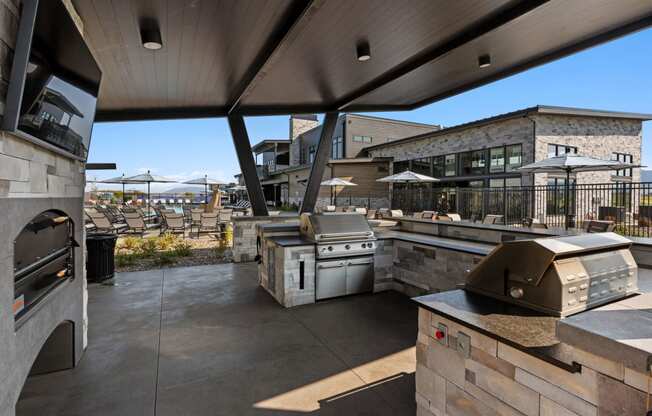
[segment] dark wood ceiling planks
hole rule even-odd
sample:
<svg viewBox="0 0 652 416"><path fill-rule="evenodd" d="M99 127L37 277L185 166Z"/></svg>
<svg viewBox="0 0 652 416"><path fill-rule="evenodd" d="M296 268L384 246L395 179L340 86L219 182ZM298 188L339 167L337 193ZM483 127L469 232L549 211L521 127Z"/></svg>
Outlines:
<svg viewBox="0 0 652 416"><path fill-rule="evenodd" d="M652 25L652 2L648 0L528 0L311 0L72 0L84 22L85 34L104 72L97 116L98 120L116 120L224 116L230 111L247 115L300 113L333 110L351 111L406 110L464 91L642 28ZM146 17L159 21L164 46L160 51L149 51L142 47L139 34L139 20ZM356 43L363 40L370 42L372 59L366 62L357 62L355 54ZM477 58L482 53L491 53L492 64L490 68L478 69Z"/></svg>

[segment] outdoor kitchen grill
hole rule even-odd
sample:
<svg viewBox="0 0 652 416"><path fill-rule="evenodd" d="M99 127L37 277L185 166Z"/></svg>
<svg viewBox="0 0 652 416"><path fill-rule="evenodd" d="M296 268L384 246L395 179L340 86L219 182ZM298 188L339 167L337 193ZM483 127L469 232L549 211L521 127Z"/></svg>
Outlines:
<svg viewBox="0 0 652 416"><path fill-rule="evenodd" d="M300 232L305 239L315 242L316 248L316 269L315 280L316 300L340 296L373 291L374 269L374 254L376 246L374 234L365 216L354 213L306 214L301 215Z"/></svg>
<svg viewBox="0 0 652 416"><path fill-rule="evenodd" d="M614 233L599 233L574 236L504 242L492 251L469 275L465 286L467 290L557 316L567 316L600 305L621 299L637 292L637 266L630 251L631 241Z"/></svg>
<svg viewBox="0 0 652 416"><path fill-rule="evenodd" d="M68 216L58 211L46 211L33 218L23 229L14 242L14 296L13 311L15 320L18 321L25 316L57 286L65 281L74 277L73 248L77 246L73 238L73 226Z"/></svg>

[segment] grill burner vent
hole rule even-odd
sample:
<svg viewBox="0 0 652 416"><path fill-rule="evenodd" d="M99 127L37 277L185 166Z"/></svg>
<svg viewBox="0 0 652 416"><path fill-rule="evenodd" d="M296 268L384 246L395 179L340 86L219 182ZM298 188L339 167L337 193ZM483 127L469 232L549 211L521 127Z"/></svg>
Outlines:
<svg viewBox="0 0 652 416"><path fill-rule="evenodd" d="M13 311L15 320L20 321L24 317L57 286L67 280L74 278L73 248L78 246L73 237L73 226L68 216L58 211L51 210L41 213L25 226L14 242L14 298Z"/></svg>

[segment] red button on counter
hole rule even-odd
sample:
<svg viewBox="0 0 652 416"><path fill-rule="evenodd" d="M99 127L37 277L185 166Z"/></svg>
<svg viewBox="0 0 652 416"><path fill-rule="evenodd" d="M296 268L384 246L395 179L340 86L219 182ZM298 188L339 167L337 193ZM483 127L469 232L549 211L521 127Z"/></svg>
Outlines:
<svg viewBox="0 0 652 416"><path fill-rule="evenodd" d="M440 330L436 330L435 333L435 337L437 340L441 340L442 339L445 337L445 333L444 332Z"/></svg>

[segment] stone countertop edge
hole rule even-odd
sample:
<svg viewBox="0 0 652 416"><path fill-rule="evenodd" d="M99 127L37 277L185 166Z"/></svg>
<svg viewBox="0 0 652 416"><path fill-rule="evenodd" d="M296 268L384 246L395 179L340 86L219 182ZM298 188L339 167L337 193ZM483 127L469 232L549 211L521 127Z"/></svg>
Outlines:
<svg viewBox="0 0 652 416"><path fill-rule="evenodd" d="M652 293L637 295L568 317L558 323L556 335L563 343L604 357L610 360L621 363L626 367L647 374L652 364Z"/></svg>
<svg viewBox="0 0 652 416"><path fill-rule="evenodd" d="M412 243L431 246L450 250L484 256L488 255L495 246L488 244L474 242L470 243L460 240L410 232L393 230L385 232L376 233L376 238L380 240L397 240ZM479 247L486 244L487 248Z"/></svg>
<svg viewBox="0 0 652 416"><path fill-rule="evenodd" d="M315 242L296 236L272 236L268 237L265 237L265 239L271 241L276 244L283 247L306 246L313 246Z"/></svg>
<svg viewBox="0 0 652 416"><path fill-rule="evenodd" d="M447 221L431 220L407 217L396 217L395 219L400 222L415 222L427 224L433 224L454 227L460 227L503 231L512 233L541 235L542 236L555 236L576 235L578 232L571 231L567 231L560 229L535 229L523 227L517 227L494 224L473 223L465 221Z"/></svg>
<svg viewBox="0 0 652 416"><path fill-rule="evenodd" d="M436 299L442 294L453 295L457 294L468 293L462 289L456 289L454 290L416 297L411 299L420 306L449 320L461 325L469 328L479 333L534 357L571 373L576 373L581 372L581 366L577 363L567 363L555 357L543 347L528 347L491 331L486 328L465 320L458 315L439 309L430 303L435 300L439 302L446 303L445 301ZM497 305L506 305L504 302L472 293L473 296L480 296L491 300L497 302ZM455 308L455 305L448 304L451 308ZM507 305L511 307L514 305ZM517 309L521 307L514 307Z"/></svg>

